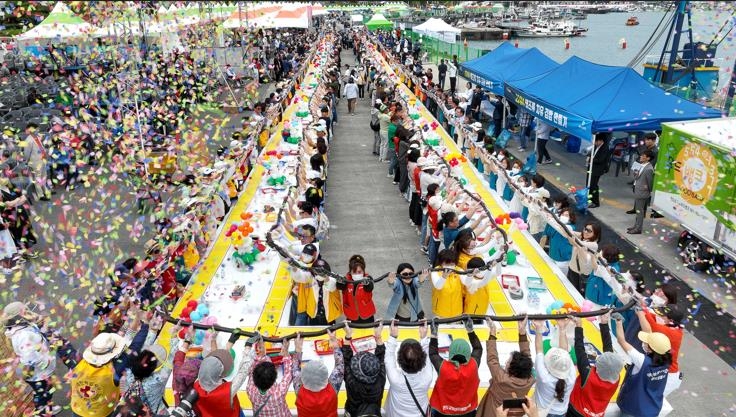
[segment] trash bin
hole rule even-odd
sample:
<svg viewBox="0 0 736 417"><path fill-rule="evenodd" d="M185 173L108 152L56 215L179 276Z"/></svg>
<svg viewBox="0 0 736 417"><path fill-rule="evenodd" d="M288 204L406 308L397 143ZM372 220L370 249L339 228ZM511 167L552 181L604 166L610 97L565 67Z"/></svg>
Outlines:
<svg viewBox="0 0 736 417"><path fill-rule="evenodd" d="M579 153L581 145L581 139L578 137L570 135L566 139L566 151L569 153Z"/></svg>

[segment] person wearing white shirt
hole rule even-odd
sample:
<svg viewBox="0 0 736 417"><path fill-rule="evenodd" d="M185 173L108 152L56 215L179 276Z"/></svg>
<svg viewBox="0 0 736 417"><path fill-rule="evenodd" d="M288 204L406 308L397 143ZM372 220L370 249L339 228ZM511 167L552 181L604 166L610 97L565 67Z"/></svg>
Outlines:
<svg viewBox="0 0 736 417"><path fill-rule="evenodd" d="M536 353L535 368L537 378L534 399L540 411L540 416L554 417L566 415L572 390L573 390L577 374L568 350L567 328L570 320L558 320L558 330L559 338L558 347L553 347L545 354L543 348L543 334L547 329L544 321L534 321L535 337L535 349Z"/></svg>
<svg viewBox="0 0 736 417"><path fill-rule="evenodd" d="M359 96L359 89L353 77L350 77L344 87L343 92L343 96L347 97L348 103L348 111L351 115L355 115L355 106L357 99Z"/></svg>
<svg viewBox="0 0 736 417"><path fill-rule="evenodd" d="M429 406L428 389L432 386L433 376L433 368L429 365L428 354L429 340L427 336L427 328L426 324L419 327L420 341L408 339L398 343L398 327L393 320L390 329L390 336L386 343L386 355L384 359L387 376L390 384L385 406L385 417L401 417L421 415L426 415Z"/></svg>
<svg viewBox="0 0 736 417"><path fill-rule="evenodd" d="M450 94L453 96L456 90L457 74L457 69L458 65L457 56L453 55L453 60L447 63L447 74L449 78L450 84Z"/></svg>

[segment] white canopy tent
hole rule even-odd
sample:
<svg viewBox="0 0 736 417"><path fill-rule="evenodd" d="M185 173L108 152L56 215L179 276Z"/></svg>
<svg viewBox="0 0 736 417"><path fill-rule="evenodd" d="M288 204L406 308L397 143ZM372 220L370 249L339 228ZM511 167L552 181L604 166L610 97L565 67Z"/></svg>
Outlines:
<svg viewBox="0 0 736 417"><path fill-rule="evenodd" d="M363 16L360 14L354 14L350 16L351 22L354 24L362 24L363 22Z"/></svg>
<svg viewBox="0 0 736 417"><path fill-rule="evenodd" d="M441 19L431 18L423 23L412 28L413 32L417 33L437 39L450 43L455 43L457 37L461 32L461 30L450 25Z"/></svg>
<svg viewBox="0 0 736 417"><path fill-rule="evenodd" d="M27 41L37 39L54 39L79 38L91 35L97 29L79 17L75 14L63 3L59 0L56 4L50 14L40 23L31 29L17 36L15 40L22 41Z"/></svg>

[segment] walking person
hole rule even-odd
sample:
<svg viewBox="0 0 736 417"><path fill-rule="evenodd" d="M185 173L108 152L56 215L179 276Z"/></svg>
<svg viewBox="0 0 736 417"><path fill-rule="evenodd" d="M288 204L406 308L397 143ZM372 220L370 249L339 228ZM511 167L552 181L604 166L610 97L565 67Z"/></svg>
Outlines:
<svg viewBox="0 0 736 417"><path fill-rule="evenodd" d="M41 138L37 132L38 126L33 123L29 123L26 127L26 132L27 136L25 141L24 158L34 177L36 197L43 201L49 201L51 192L48 186L48 181L47 174L48 170L46 158L47 154Z"/></svg>
<svg viewBox="0 0 736 417"><path fill-rule="evenodd" d="M457 73L457 69L458 65L457 59L457 55L453 55L452 62L448 63L447 74L449 78L450 86L450 95L452 96L456 93Z"/></svg>
<svg viewBox="0 0 736 417"><path fill-rule="evenodd" d="M356 82L358 87L359 95L360 100L363 101L364 100L366 79L367 77L365 69L362 67L358 68L358 69Z"/></svg>
<svg viewBox="0 0 736 417"><path fill-rule="evenodd" d="M553 162L550 155L546 148L552 129L552 126L544 122L537 118L536 120L535 133L537 148L537 164L549 164Z"/></svg>
<svg viewBox="0 0 736 417"><path fill-rule="evenodd" d="M355 105L357 100L359 96L359 89L354 78L351 76L348 80L344 87L343 92L343 96L347 98L348 111L351 115L355 115Z"/></svg>
<svg viewBox="0 0 736 417"><path fill-rule="evenodd" d="M441 89L444 90L445 84L446 75L448 70L448 67L444 59L441 59L440 63L438 66L438 83Z"/></svg>
<svg viewBox="0 0 736 417"><path fill-rule="evenodd" d="M639 162L643 165L636 174L633 190L634 192L634 210L627 211L627 214L636 213L636 218L634 226L627 229L627 234L642 234L643 222L646 211L650 201L653 184L654 172L651 162L654 158L654 153L650 150L644 150L640 156Z"/></svg>
<svg viewBox="0 0 736 417"><path fill-rule="evenodd" d="M516 116L520 127L519 138L520 145L517 151L526 151L527 144L530 139L531 127L531 121L533 117L528 111L520 107L518 111Z"/></svg>
<svg viewBox="0 0 736 417"><path fill-rule="evenodd" d="M608 168L610 163L609 156L610 154L605 136L606 135L600 134L595 135L592 155L588 158L592 158L592 164L590 159L586 160L586 164L589 168L588 173L590 179L589 184L590 203L588 208L596 208L600 206L599 191L599 181L601 176L608 172Z"/></svg>

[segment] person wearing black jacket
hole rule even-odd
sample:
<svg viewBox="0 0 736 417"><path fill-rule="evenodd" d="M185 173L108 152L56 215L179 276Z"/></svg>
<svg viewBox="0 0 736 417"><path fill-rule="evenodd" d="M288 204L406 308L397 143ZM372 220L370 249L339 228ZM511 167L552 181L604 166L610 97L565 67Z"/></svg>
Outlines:
<svg viewBox="0 0 736 417"><path fill-rule="evenodd" d="M480 121L480 110L481 104L484 98L484 93L480 85L476 84L472 97L470 104L470 109L472 109L472 116L475 121Z"/></svg>
<svg viewBox="0 0 736 417"><path fill-rule="evenodd" d="M352 338L352 329L349 324L345 328L345 338L346 342L342 348L344 367L344 378L347 396L344 408L345 414L354 417L381 416L381 406L386 380L386 370L384 361L385 355L385 348L382 338L383 324L374 328L374 335L377 345L375 353L365 352L359 352L354 357L352 347L349 342Z"/></svg>
<svg viewBox="0 0 736 417"><path fill-rule="evenodd" d="M599 178L607 172L610 164L610 153L605 134L595 134L594 144L591 157L592 157L592 166L589 159L586 161L589 168L588 175L590 176L589 191L591 202L588 208L596 208L600 206L599 193Z"/></svg>

